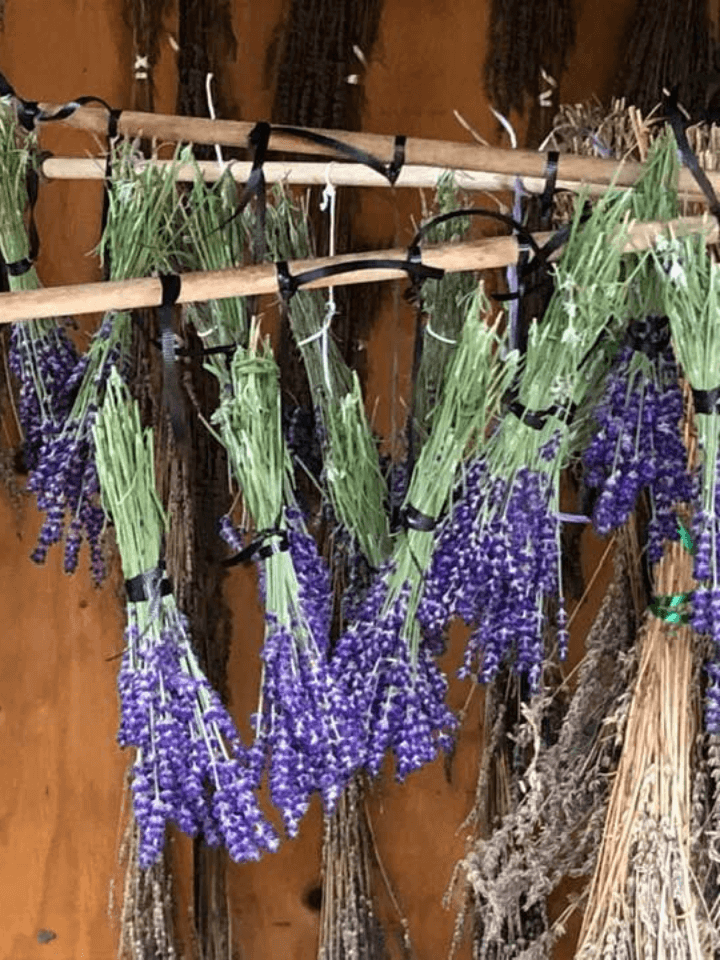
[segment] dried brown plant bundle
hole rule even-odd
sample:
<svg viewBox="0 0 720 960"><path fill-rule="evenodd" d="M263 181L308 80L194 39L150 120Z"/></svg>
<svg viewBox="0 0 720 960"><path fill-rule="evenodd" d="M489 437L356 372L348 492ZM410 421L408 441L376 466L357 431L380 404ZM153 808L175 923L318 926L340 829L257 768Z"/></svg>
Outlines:
<svg viewBox="0 0 720 960"><path fill-rule="evenodd" d="M623 748L608 809L603 840L588 899L577 956L586 960L605 956L707 958L713 936L712 923L698 890L691 863L691 764L698 712L694 638L689 626L672 624L649 613L640 635L641 659L626 727ZM672 596L692 590L692 558L682 544L672 543L655 571L656 592L661 596Z"/></svg>
<svg viewBox="0 0 720 960"><path fill-rule="evenodd" d="M367 814L363 800L365 789L364 778L359 774L347 787L334 814L325 818L325 833L323 849L323 881L320 938L318 960L382 960L386 955L382 928L377 916L372 891L372 840L367 821Z"/></svg>
<svg viewBox="0 0 720 960"><path fill-rule="evenodd" d="M117 955L119 960L147 960L152 957L167 960L181 960L183 953L179 951L174 931L172 884L172 876L164 854L154 866L145 870L140 868L137 859L139 840L139 828L129 807L129 815L126 822L119 853L119 860L125 869L119 920L120 935ZM129 796L129 778L124 786Z"/></svg>
<svg viewBox="0 0 720 960"><path fill-rule="evenodd" d="M505 703L496 714L481 771L476 812L478 835L460 866L468 886L469 906L475 922L474 953L475 960L547 957L564 930L565 921L574 904L552 925L547 919L547 899L565 877L589 877L601 836L609 791L608 778L614 767L627 713L629 682L635 667L632 645L637 623L630 570L636 569L637 556L628 557L625 545L616 554L614 578L586 640L586 654L578 671L577 685L559 725L553 721L560 695L558 690L546 692L521 708L522 719L514 730L505 729ZM505 751L500 764L505 774L489 776L487 758ZM456 945L462 932L460 923L456 932ZM522 771L518 776L513 769L521 765Z"/></svg>

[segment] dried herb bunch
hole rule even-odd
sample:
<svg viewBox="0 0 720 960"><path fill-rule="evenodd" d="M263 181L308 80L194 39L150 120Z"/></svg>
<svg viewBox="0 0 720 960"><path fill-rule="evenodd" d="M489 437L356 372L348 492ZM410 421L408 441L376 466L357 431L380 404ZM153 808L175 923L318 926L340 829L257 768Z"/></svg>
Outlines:
<svg viewBox="0 0 720 960"><path fill-rule="evenodd" d="M474 956L477 960L548 957L552 946L564 933L565 921L578 905L569 897L567 908L553 925L547 922L546 902L565 877L589 877L602 834L609 791L609 775L614 770L627 716L629 683L636 667L633 646L636 624L629 570L637 560L622 549L616 555L614 578L587 638L585 656L579 669L577 684L558 727L556 716L561 690L545 691L528 705L520 704L521 718L515 729L505 730L505 697L491 725L473 815L478 835L460 866L468 885L469 900L455 934L458 944L466 914L471 913L475 925ZM504 784L493 782L501 770ZM490 796L507 798L503 805Z"/></svg>

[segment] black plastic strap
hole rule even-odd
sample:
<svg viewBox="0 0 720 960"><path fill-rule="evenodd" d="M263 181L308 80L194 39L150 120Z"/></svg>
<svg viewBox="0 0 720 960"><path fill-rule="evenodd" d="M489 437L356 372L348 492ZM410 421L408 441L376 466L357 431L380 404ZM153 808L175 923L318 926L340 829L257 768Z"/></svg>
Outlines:
<svg viewBox="0 0 720 960"><path fill-rule="evenodd" d="M672 128L683 162L689 169L707 199L710 211L720 223L720 203L710 182L691 148L687 137L686 130L688 123L680 110L678 103L678 87L677 85L665 96L664 103L665 117Z"/></svg>
<svg viewBox="0 0 720 960"><path fill-rule="evenodd" d="M328 148L332 149L354 161L366 165L387 179L390 184L394 185L398 177L404 161L406 137L398 135L395 139L393 160L385 164L373 155L335 139L306 129L281 125L273 125L272 130Z"/></svg>
<svg viewBox="0 0 720 960"><path fill-rule="evenodd" d="M525 425L538 431L544 429L549 418L552 417L567 424L571 422L577 410L577 405L571 401L564 401L560 403L553 404L547 408L540 410L530 410L517 399L517 388L505 392L504 402L508 404L508 410Z"/></svg>
<svg viewBox="0 0 720 960"><path fill-rule="evenodd" d="M398 178L405 162L406 135L397 135L395 139L393 159L387 168L386 176L392 187Z"/></svg>
<svg viewBox="0 0 720 960"><path fill-rule="evenodd" d="M9 263L5 265L8 273L12 276L20 276L28 272L32 268L33 264L32 259L25 257L20 260L13 263Z"/></svg>
<svg viewBox="0 0 720 960"><path fill-rule="evenodd" d="M695 413L706 414L711 414L720 412L720 386L714 388L705 390L692 388Z"/></svg>
<svg viewBox="0 0 720 960"><path fill-rule="evenodd" d="M525 226L509 216L490 209L477 207L469 207L450 211L436 216L420 226L408 248L411 253L419 252L421 244L427 232L435 226L453 219L466 216L478 216L496 220L505 224L513 229L521 240L530 247L536 257L542 257L542 250Z"/></svg>
<svg viewBox="0 0 720 960"><path fill-rule="evenodd" d="M172 307L177 301L181 288L181 277L176 274L164 274L159 277L162 287L162 300L158 310L158 315L163 363L163 384L162 393L164 406L168 414L175 439L178 443L184 440L187 434L175 354L175 337L172 316Z"/></svg>
<svg viewBox="0 0 720 960"><path fill-rule="evenodd" d="M540 215L541 221L544 225L549 223L551 217L558 170L558 164L560 155L558 151L552 150L547 153L546 164L544 173L545 181L545 186L541 198L541 206Z"/></svg>
<svg viewBox="0 0 720 960"><path fill-rule="evenodd" d="M625 344L631 347L634 351L643 353L651 360L662 354L668 347L670 343L670 328L667 316L649 315L633 321L629 326L625 338Z"/></svg>
<svg viewBox="0 0 720 960"><path fill-rule="evenodd" d="M246 564L256 561L266 559L275 554L289 550L289 541L286 529L274 528L259 532L252 542L240 552L222 561L222 567L229 567L241 564Z"/></svg>
<svg viewBox="0 0 720 960"><path fill-rule="evenodd" d="M401 508L400 513L400 521L402 526L406 529L410 529L423 532L432 532L438 525L438 519L425 514L410 504Z"/></svg>
<svg viewBox="0 0 720 960"><path fill-rule="evenodd" d="M71 116L79 107L94 103L98 103L109 111L113 111L108 103L100 97L92 96L81 96L62 105L53 113L47 113L41 109L37 101L26 100L18 95L5 76L0 73L0 97L12 97L18 105L18 119L21 125L28 131L32 131L38 122L48 122L64 120Z"/></svg>
<svg viewBox="0 0 720 960"><path fill-rule="evenodd" d="M277 282L282 299L287 303L302 285L321 279L350 272L375 269L398 269L406 272L411 278L432 279L442 279L445 270L425 265L416 259L399 260L395 259L369 259L330 264L295 275L291 274L287 261L276 261Z"/></svg>
<svg viewBox="0 0 720 960"><path fill-rule="evenodd" d="M125 581L125 587L128 601L135 603L154 600L172 593L172 586L165 574L164 564L161 564L153 570L141 573L130 579Z"/></svg>

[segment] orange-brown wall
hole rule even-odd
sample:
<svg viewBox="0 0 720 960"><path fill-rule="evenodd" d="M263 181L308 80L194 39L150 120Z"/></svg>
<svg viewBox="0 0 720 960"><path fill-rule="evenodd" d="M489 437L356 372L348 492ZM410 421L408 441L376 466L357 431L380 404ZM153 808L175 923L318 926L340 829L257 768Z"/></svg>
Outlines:
<svg viewBox="0 0 720 960"><path fill-rule="evenodd" d="M40 521L29 501L24 520L17 521L6 499L0 497L0 758L0 960L110 960L115 954L117 929L108 917L108 891L115 877L123 773L129 758L116 747L117 705L114 684L122 638L122 609L112 584L96 590L90 585L83 558L79 574L69 579L62 572L57 552L39 569L28 560ZM367 103L362 126L370 131L459 139L465 135L452 115L456 109L491 143L498 135L480 84L488 13L488 0L385 0L380 36L364 79ZM449 781L439 761L398 787L387 774L379 780L370 801L377 847L408 925L417 960L446 956L455 916L440 903L464 843L458 828L472 807L480 741L481 694L475 693ZM120 0L6 0L5 29L0 35L0 68L25 97L60 101L84 93L100 95L116 106L131 105L132 47ZM316 804L306 819L300 837L257 865L230 866L228 887L236 955L244 960L311 960L316 950L319 917L302 899L320 874L321 817ZM76 282L97 276L97 263L90 253L98 238L101 197L99 185L56 183L44 184L37 213L42 243L39 271L45 285ZM238 42L237 62L227 65L225 97L248 120L269 116L272 91L262 85L264 53L283 8L282 0L234 0L234 25ZM605 95L616 67L619 36L632 5L630 0L584 0L580 7L578 43L561 90L566 100ZM369 340L368 404L383 399L375 422L386 435L400 426L386 398L406 390L411 326L395 289L387 288L381 317ZM230 671L233 710L242 725L253 708L257 689L261 618L248 577L234 572L227 582L227 596L236 614ZM409 238L409 214L419 214L418 198L386 190L365 194L357 220L358 236L382 246ZM171 112L175 101L174 52L166 37L157 74L156 110ZM91 142L59 125L43 130L42 144L59 155L97 149ZM387 908L393 954L399 956L398 918ZM468 688L455 681L449 694L452 706L462 707ZM455 637L446 662L457 663L459 639ZM40 945L37 933L52 929L56 939Z"/></svg>

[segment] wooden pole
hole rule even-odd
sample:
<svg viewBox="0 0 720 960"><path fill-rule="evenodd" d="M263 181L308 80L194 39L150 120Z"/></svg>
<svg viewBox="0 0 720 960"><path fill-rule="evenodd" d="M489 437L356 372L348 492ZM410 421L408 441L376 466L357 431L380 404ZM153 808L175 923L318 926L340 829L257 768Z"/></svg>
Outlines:
<svg viewBox="0 0 720 960"><path fill-rule="evenodd" d="M268 183L283 182L293 185L324 185L329 182L338 187L344 186L378 188L390 187L389 180L365 165L347 162L286 162L268 161L262 168ZM102 180L106 174L104 162L94 158L53 157L43 160L40 171L48 180ZM454 173L456 184L460 189L471 192L513 190L517 178L515 174L492 173L458 168ZM436 166L404 165L395 186L399 188L421 188L434 189L447 168ZM235 180L244 184L250 176L252 164L246 161L232 161L226 165ZM216 161L198 161L197 165L205 181L214 182L220 178L222 170ZM196 168L189 164L178 164L177 179L181 182L193 182ZM546 182L541 178L523 177L523 185L529 192L541 193ZM559 178L556 182L557 188L578 191L581 182ZM702 203L705 197L696 185L695 191L684 195L684 199ZM605 184L585 183L592 195L602 194L607 188ZM171 166L174 160L139 161L138 166L150 162L161 168Z"/></svg>
<svg viewBox="0 0 720 960"><path fill-rule="evenodd" d="M262 166L267 183L283 182L293 185L324 185L329 182L338 187L345 186L378 188L390 187L389 181L374 170L364 165L347 162L286 162L268 161ZM41 172L48 180L99 180L105 177L104 162L91 158L53 157L42 161ZM515 175L468 170L454 170L455 179L459 188L468 191L496 191L513 189L516 179ZM447 168L434 166L404 165L395 186L401 188L423 188L434 189ZM226 164L235 181L246 182L250 174L252 163L245 161L236 161ZM216 161L198 161L198 166L204 179L209 182L218 181L222 171ZM181 182L193 182L195 175L194 166L180 163L177 168L177 179ZM536 178L523 178L523 185L532 192L543 192L544 180ZM557 187L575 190L581 185L572 181L558 180ZM607 188L603 185L590 184L591 193L602 193ZM153 160L154 164L160 168L170 166L173 160Z"/></svg>
<svg viewBox="0 0 720 960"><path fill-rule="evenodd" d="M161 301L161 283L156 277L130 280L92 283L0 294L0 324L30 319L157 306ZM275 264L261 264L229 270L183 274L181 291L178 302L183 303L242 296L275 294L279 292ZM514 236L495 238L484 238L470 242L430 246L423 250L423 263L450 272L457 272L498 268L517 262L520 248ZM707 215L701 217L683 218L665 223L636 223L631 225L624 251L629 252L647 249L658 235L667 231L677 236L703 232L707 243L717 242L720 235L717 222ZM406 252L403 248L316 259L291 261L289 267L292 276L332 264L379 259L406 261ZM408 275L400 268L356 270L307 283L307 288L322 288L403 278ZM552 234L540 233L534 236L539 245L544 243Z"/></svg>
<svg viewBox="0 0 720 960"><path fill-rule="evenodd" d="M513 150L471 143L463 143L408 137L405 148L405 159L408 164L477 171L508 176L534 177L544 183L546 159L545 153L526 150ZM249 133L256 126L253 122L184 117L128 111L122 111L118 123L118 132L124 136L175 142L187 142L246 147ZM640 163L562 154L559 163L559 177L566 182L626 187L634 184L643 168ZM382 162L388 163L393 159L395 138L387 135L308 128L312 132L330 137L375 156ZM307 155L338 156L333 150L288 135L279 130L273 130L269 146L270 150ZM94 107L79 107L63 123L94 133L103 138L107 135L108 112ZM679 189L682 194L698 194L698 188L689 170L680 170ZM720 193L720 171L706 171L708 178L716 191ZM59 105L45 103L39 106L50 115L59 109Z"/></svg>

